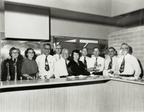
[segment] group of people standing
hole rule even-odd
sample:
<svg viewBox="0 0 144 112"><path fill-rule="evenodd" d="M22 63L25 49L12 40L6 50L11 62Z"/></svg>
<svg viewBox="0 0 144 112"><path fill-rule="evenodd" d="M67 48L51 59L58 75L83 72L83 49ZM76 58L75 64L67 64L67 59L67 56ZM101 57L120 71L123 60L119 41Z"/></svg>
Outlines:
<svg viewBox="0 0 144 112"><path fill-rule="evenodd" d="M80 50L73 50L71 54L71 56L69 56L69 50L65 48L64 47L63 49L61 45L56 45L55 52L56 50L56 54L52 55L50 54L51 50L51 45L47 43L45 44L44 44L42 49L43 53L37 57L34 49L30 48L26 49L25 54L25 60L20 53L20 49L13 47L9 50L9 54L11 58L4 61L2 65L2 69L1 78L2 81L11 80L23 80L28 79L32 80L36 78L41 79L59 78L63 78L67 76L92 75L116 76L126 79L134 80L138 80L142 71L141 70L140 66L137 59L130 52L130 46L124 42L121 46L120 55L117 56L117 51L112 47L108 48L108 52L106 53L105 54L105 58L101 57L100 54L100 49L96 46L93 50L93 55L90 57L87 56L88 52L88 48L83 48L79 51Z"/></svg>

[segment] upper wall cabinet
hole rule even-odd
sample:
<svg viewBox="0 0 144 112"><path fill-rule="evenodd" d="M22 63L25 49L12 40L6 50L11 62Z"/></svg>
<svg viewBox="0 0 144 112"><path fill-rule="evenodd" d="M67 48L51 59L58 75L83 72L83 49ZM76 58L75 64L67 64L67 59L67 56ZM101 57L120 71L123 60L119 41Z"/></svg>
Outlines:
<svg viewBox="0 0 144 112"><path fill-rule="evenodd" d="M50 32L49 34L50 28L49 15L49 11L48 9L44 9L33 7L21 6L19 5L5 4L5 38L23 39L46 40L50 40Z"/></svg>

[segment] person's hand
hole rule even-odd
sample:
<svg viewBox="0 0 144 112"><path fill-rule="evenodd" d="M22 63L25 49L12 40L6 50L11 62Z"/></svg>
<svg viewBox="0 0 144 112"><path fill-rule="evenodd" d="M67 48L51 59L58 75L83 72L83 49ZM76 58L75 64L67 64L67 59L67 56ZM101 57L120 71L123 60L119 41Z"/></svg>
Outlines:
<svg viewBox="0 0 144 112"><path fill-rule="evenodd" d="M27 80L30 80L28 79L33 80L34 78L30 76L27 76Z"/></svg>
<svg viewBox="0 0 144 112"><path fill-rule="evenodd" d="M37 76L37 79L41 79L42 76L38 75L40 76Z"/></svg>
<svg viewBox="0 0 144 112"><path fill-rule="evenodd" d="M46 74L44 77L46 79L48 79Z"/></svg>
<svg viewBox="0 0 144 112"><path fill-rule="evenodd" d="M128 80L128 78L126 77L122 77L120 76L119 78L124 80Z"/></svg>
<svg viewBox="0 0 144 112"><path fill-rule="evenodd" d="M32 78L31 76L27 74L23 74L23 76L27 78L27 80L33 80L33 76Z"/></svg>
<svg viewBox="0 0 144 112"><path fill-rule="evenodd" d="M108 71L109 74L112 74L115 73L111 70Z"/></svg>
<svg viewBox="0 0 144 112"><path fill-rule="evenodd" d="M115 78L120 78L120 76L118 74L114 73L113 74Z"/></svg>
<svg viewBox="0 0 144 112"><path fill-rule="evenodd" d="M96 66L93 70L95 72L99 72L99 70Z"/></svg>
<svg viewBox="0 0 144 112"><path fill-rule="evenodd" d="M98 65L97 66L97 67L101 67L103 65L100 64Z"/></svg>
<svg viewBox="0 0 144 112"><path fill-rule="evenodd" d="M39 73L36 73L36 79L40 78L39 77Z"/></svg>
<svg viewBox="0 0 144 112"><path fill-rule="evenodd" d="M91 67L87 69L89 72L93 71L94 69L95 68Z"/></svg>

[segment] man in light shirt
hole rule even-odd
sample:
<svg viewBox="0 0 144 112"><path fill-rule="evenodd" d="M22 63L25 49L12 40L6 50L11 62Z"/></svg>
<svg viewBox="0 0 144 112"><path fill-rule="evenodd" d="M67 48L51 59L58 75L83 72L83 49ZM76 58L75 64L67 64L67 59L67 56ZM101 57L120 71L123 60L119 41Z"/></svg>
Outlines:
<svg viewBox="0 0 144 112"><path fill-rule="evenodd" d="M81 49L81 52L82 56L80 57L80 61L82 61L85 66L86 70L89 62L89 58L90 59L87 55L88 52L87 47L86 49L85 47Z"/></svg>
<svg viewBox="0 0 144 112"><path fill-rule="evenodd" d="M99 54L100 56L100 51L98 47L95 47L93 50L93 57L90 58L88 65L88 69L90 72L91 73L97 75L101 75L104 73L102 73L104 69L104 58L100 57Z"/></svg>
<svg viewBox="0 0 144 112"><path fill-rule="evenodd" d="M122 56L118 59L118 73L121 78L125 79L134 80L138 80L141 73L140 65L139 64L137 58L132 55L129 54L129 45L127 43L123 43L121 46L121 52Z"/></svg>
<svg viewBox="0 0 144 112"><path fill-rule="evenodd" d="M118 58L116 57L117 53L118 52L114 49L116 48L110 47L109 46L108 52L108 56L105 60L105 62L103 74L104 75L108 76L109 74L111 76L113 74L117 74L117 64Z"/></svg>
<svg viewBox="0 0 144 112"><path fill-rule="evenodd" d="M62 48L62 47L60 44L56 45L55 49L56 53L55 55L54 53L54 57L56 60L57 62L60 58L61 60L62 54L61 56Z"/></svg>
<svg viewBox="0 0 144 112"><path fill-rule="evenodd" d="M58 60L55 64L55 68L54 72L55 78L64 78L68 75L69 75L67 67L67 65L69 62L69 60L67 60L69 56L69 54L68 49L63 49L62 52L62 58Z"/></svg>
<svg viewBox="0 0 144 112"><path fill-rule="evenodd" d="M39 73L39 77L42 79L48 79L52 77L54 72L54 65L56 61L54 57L50 55L51 47L51 45L47 43L43 45L43 49L41 50L43 50L43 54L39 55L36 59L36 60L38 67Z"/></svg>

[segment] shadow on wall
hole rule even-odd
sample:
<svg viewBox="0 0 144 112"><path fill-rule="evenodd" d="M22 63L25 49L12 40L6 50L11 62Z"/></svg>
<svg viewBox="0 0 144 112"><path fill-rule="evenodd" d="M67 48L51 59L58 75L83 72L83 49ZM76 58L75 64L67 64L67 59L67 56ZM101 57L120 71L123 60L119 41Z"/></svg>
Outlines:
<svg viewBox="0 0 144 112"><path fill-rule="evenodd" d="M143 73L143 67L139 59L137 59L141 69L140 79L141 77L142 79L144 74ZM133 49L130 45L129 47L129 53L132 54L133 53Z"/></svg>
<svg viewBox="0 0 144 112"><path fill-rule="evenodd" d="M140 77L143 78L143 74L144 76L143 71L143 67L139 59L137 59L139 63L141 70L141 72Z"/></svg>

